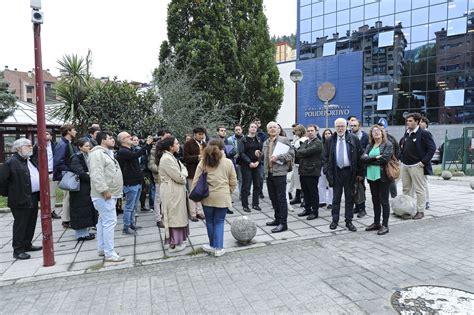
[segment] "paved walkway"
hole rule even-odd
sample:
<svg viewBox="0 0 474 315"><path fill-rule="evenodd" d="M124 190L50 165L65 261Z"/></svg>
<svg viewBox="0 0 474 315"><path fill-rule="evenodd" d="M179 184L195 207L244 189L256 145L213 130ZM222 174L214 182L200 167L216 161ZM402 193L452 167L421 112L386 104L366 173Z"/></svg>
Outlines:
<svg viewBox="0 0 474 315"><path fill-rule="evenodd" d="M337 235L330 233L316 239L285 243L230 253L218 258L203 255L193 258L170 262L166 260L151 265L105 272L91 273L0 287L0 313L10 314L14 313L53 314L61 313L94 314L115 313L131 314L185 314L217 313L228 314L294 313L303 314L396 314L390 304L391 295L403 287L423 284L445 286L474 291L474 247L473 238L474 212L461 214L393 225L390 233L382 237L366 232ZM472 308L463 313L474 313Z"/></svg>
<svg viewBox="0 0 474 315"><path fill-rule="evenodd" d="M11 244L12 217L10 213L0 213L0 286L85 273L127 268L205 256L200 249L201 245L208 243L204 222L190 222L191 235L188 247L182 252L171 254L164 250L163 243L164 238L163 231L159 232L156 226L153 213L141 213L137 220L138 224L144 227L137 236L125 236L121 234L121 216L116 229L116 250L127 259L122 263L105 263L97 254L96 241L77 242L74 237L74 231L62 229L60 220L53 220L53 230L56 264L51 267L43 267L42 252L33 252L30 260L22 261L13 259ZM269 247L269 251L278 250L268 246L281 243L339 235L350 234L349 238L367 234L363 229L373 221L369 189L367 195L367 211L369 215L361 219L354 218L354 224L359 230L355 235L344 228L343 224L335 231L329 230L330 210L321 210L319 219L308 221L295 215L301 210L299 208L289 213L289 231L273 235L265 224L274 215L267 196L262 202L263 212L252 211L249 215L243 212L239 202L235 202L234 215L227 215L225 229L225 248L229 252L258 247ZM469 187L469 183L466 179L460 180L446 181L433 177L430 181L431 208L422 221L428 221L449 216L474 212L474 192ZM258 228L254 243L249 246L239 246L230 233L230 222L243 214L257 223ZM397 239L398 235L396 228L398 225L415 226L421 221L405 220L406 221L391 216L389 237ZM41 225L38 221L34 245L41 245ZM382 236L378 242L382 242L387 236Z"/></svg>

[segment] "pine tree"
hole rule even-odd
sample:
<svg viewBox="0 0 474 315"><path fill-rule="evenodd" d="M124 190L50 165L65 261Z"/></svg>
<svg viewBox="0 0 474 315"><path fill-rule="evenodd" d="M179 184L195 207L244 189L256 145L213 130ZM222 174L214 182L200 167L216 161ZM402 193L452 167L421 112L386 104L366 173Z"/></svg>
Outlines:
<svg viewBox="0 0 474 315"><path fill-rule="evenodd" d="M12 115L17 107L16 103L16 99L15 95L10 92L12 91L9 91L9 83L4 79L4 75L3 72L0 72L0 122L2 122L7 118Z"/></svg>
<svg viewBox="0 0 474 315"><path fill-rule="evenodd" d="M282 101L283 89L273 57L273 46L269 37L266 19L263 13L263 4L261 0L252 1L246 0L171 0L168 9L168 40L162 43L160 53L160 68L156 71L158 83L160 76L164 75L165 68L171 65L181 69L189 67L199 74L195 87L207 94L206 107L210 110L216 107L230 109L230 115L233 120L246 125L257 116L264 122L275 118Z"/></svg>

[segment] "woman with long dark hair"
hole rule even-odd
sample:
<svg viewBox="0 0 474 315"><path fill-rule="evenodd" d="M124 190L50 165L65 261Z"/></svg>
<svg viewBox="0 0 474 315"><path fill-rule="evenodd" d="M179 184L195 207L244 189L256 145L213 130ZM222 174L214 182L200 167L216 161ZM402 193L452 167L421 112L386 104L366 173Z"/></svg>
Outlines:
<svg viewBox="0 0 474 315"><path fill-rule="evenodd" d="M367 165L366 173L366 177L370 187L374 211L374 222L365 229L367 231L373 231L378 230L377 235L383 235L389 233L388 222L390 213L389 196L389 191L391 182L386 175L385 168L392 156L393 152L393 146L391 142L387 141L387 137L384 129L377 125L371 127L369 134L369 143L365 150L365 152L360 159ZM383 210L382 219L382 225L380 225L381 213L382 208Z"/></svg>
<svg viewBox="0 0 474 315"><path fill-rule="evenodd" d="M327 203L327 209L332 209L333 188L329 186L326 176L326 172L323 166L321 170L321 175L319 178L318 185L319 195L320 207L326 206ZM323 158L322 165L326 165L324 158L324 152L327 140L332 136L332 131L329 129L325 129L322 134L323 149L322 160Z"/></svg>
<svg viewBox="0 0 474 315"><path fill-rule="evenodd" d="M171 136L161 140L159 144L160 146L161 156L158 160L159 166L160 186L161 208L165 230L165 248L169 246L169 252L175 252L184 250L186 246L185 242L189 235L189 230L187 209L186 178L188 174L186 167L175 157L179 149L179 142L175 137Z"/></svg>
<svg viewBox="0 0 474 315"><path fill-rule="evenodd" d="M78 241L82 241L93 240L96 235L89 233L88 228L97 225L97 212L94 207L90 194L91 186L88 165L88 154L91 148L91 144L87 138L82 138L77 141L79 152L75 154L71 157L70 165L71 171L78 175L80 180L80 191L74 192L70 191L70 215L71 219L70 224L72 229L76 230L76 237Z"/></svg>
<svg viewBox="0 0 474 315"><path fill-rule="evenodd" d="M207 180L209 188L209 196L205 198L201 201L206 219L206 226L209 239L209 245L203 245L203 250L216 256L221 256L225 253L224 244L224 224L227 211L231 206L232 201L231 195L237 186L237 179L235 170L232 161L225 157L223 140L217 139L213 139L207 144L202 153L203 157L197 167L192 186L193 189L196 185L198 180L203 171L207 172Z"/></svg>

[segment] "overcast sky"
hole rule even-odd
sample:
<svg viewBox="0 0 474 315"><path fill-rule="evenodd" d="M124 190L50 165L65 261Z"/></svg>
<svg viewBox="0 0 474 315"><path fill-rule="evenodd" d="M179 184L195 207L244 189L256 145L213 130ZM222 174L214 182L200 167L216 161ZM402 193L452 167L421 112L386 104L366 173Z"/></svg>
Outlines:
<svg viewBox="0 0 474 315"><path fill-rule="evenodd" d="M42 7L45 22L42 26L43 69L50 68L54 76L58 74L56 61L64 55L73 53L85 56L91 48L93 61L92 72L96 77L107 76L117 76L120 80L150 81L153 68L157 66L160 43L166 39L166 21L168 0L82 0L78 1L64 0L42 0ZM34 68L33 31L32 30L30 0L0 0L0 29L2 34L0 52L0 71L7 64L12 71L15 67L22 72ZM296 0L264 0L271 35L288 35L296 32Z"/></svg>

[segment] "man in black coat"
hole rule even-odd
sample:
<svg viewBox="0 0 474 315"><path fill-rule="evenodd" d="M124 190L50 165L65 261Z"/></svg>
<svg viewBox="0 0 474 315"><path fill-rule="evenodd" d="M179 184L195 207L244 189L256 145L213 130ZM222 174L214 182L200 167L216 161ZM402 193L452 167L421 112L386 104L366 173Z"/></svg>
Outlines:
<svg viewBox="0 0 474 315"><path fill-rule="evenodd" d="M21 138L14 142L12 148L15 152L13 156L6 161L0 168L0 194L8 197L8 206L11 210L14 218L13 231L13 239L12 243L13 249L13 257L22 260L31 258L27 251L37 251L43 248L40 246L33 246L32 243L37 220L40 185L39 173L36 162L31 160L32 152L32 148L31 141L25 138Z"/></svg>
<svg viewBox="0 0 474 315"><path fill-rule="evenodd" d="M339 220L341 198L343 191L345 198L345 215L346 227L353 232L357 231L356 227L352 224L353 214L353 191L356 181L362 181L364 171L360 157L363 152L358 138L354 135L347 132L347 121L341 117L335 120L335 126L336 132L326 142L326 146L324 152L324 159L326 163L325 169L328 183L330 187L333 187L332 218L332 222L329 229L333 230L337 228Z"/></svg>
<svg viewBox="0 0 474 315"><path fill-rule="evenodd" d="M406 124L407 130L400 142L400 146L401 150L400 159L402 163L401 171L401 175L403 191L404 195L411 195L411 190L415 191L417 203L417 212L413 218L414 220L424 218L425 202L425 191L427 183L425 175L432 175L431 160L436 150L436 146L434 141L430 132L419 127L421 116L419 113L409 113L406 118Z"/></svg>
<svg viewBox="0 0 474 315"><path fill-rule="evenodd" d="M297 215L301 217L306 215L308 220L312 220L318 218L319 212L319 201L318 184L321 168L322 142L317 137L317 133L318 127L312 124L307 127L306 132L309 140L304 141L299 147L296 152L296 156L299 160L299 167L298 171L300 176L300 181L305 200L304 206L305 210Z"/></svg>

